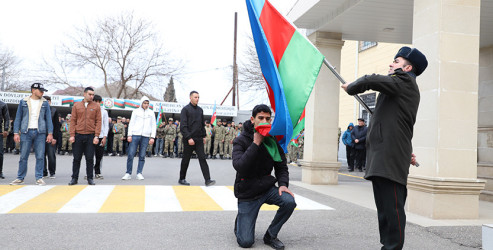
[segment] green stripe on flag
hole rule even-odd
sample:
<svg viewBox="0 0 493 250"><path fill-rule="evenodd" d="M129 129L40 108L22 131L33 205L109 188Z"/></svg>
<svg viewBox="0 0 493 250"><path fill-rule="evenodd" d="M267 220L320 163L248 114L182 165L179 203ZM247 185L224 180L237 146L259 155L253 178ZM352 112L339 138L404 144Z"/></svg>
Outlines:
<svg viewBox="0 0 493 250"><path fill-rule="evenodd" d="M293 127L296 125L305 107L319 73L324 57L306 38L297 31L293 35L283 55L278 67L279 72L283 85L285 95Z"/></svg>

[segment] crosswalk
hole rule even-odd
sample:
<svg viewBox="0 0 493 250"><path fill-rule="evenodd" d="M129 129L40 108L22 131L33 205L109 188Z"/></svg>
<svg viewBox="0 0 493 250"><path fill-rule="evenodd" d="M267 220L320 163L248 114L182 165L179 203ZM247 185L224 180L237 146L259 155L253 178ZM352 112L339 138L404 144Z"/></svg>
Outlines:
<svg viewBox="0 0 493 250"><path fill-rule="evenodd" d="M0 185L0 214L15 213L124 213L147 212L175 212L198 211L237 211L237 200L234 195L232 186L214 186L210 187L200 186L174 186L152 185L107 185L87 186L83 185L69 186L50 185L44 186L18 186ZM332 208L296 194L295 195L298 210L334 210ZM261 210L278 210L277 206L263 204Z"/></svg>

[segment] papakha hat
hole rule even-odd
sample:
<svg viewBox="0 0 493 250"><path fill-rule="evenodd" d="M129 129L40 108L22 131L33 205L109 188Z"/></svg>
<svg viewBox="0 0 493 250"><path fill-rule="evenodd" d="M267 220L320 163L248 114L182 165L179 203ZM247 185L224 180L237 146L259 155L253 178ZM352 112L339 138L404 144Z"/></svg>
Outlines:
<svg viewBox="0 0 493 250"><path fill-rule="evenodd" d="M415 68L416 76L418 76L422 73L424 72L428 65L428 62L425 55L415 48L411 48L406 46L403 46L397 53L394 58L401 57L409 61Z"/></svg>

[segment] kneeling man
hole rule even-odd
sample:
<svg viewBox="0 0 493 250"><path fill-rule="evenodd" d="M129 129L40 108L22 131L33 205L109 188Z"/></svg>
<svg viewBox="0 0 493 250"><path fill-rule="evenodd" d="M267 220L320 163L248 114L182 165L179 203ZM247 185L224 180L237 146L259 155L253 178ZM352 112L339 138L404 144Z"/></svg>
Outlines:
<svg viewBox="0 0 493 250"><path fill-rule="evenodd" d="M263 239L264 243L276 249L284 249L284 244L276 237L284 223L288 220L296 206L293 193L288 189L289 181L289 174L285 155L282 149L273 137L269 136L264 136L258 131L262 132L261 128L270 127L271 117L271 109L263 103L254 107L251 119L243 124L244 130L234 141L232 157L233 161L233 166L237 172L234 187L234 193L238 200L238 214L235 223L235 233L238 244L242 247L250 247L254 244L255 228L256 220L261 207L264 203L280 206ZM275 177L271 175L273 168ZM277 181L278 187L275 186Z"/></svg>

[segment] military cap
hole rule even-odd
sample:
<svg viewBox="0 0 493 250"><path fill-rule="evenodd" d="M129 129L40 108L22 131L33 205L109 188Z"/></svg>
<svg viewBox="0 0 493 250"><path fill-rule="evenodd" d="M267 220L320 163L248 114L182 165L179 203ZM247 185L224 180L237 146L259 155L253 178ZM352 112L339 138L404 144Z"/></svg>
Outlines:
<svg viewBox="0 0 493 250"><path fill-rule="evenodd" d="M122 117L121 116L117 116L117 119L122 119Z"/></svg>
<svg viewBox="0 0 493 250"><path fill-rule="evenodd" d="M427 68L428 64L428 62L425 55L421 53L418 49L405 46L404 45L397 53L394 58L401 57L409 61L415 69L416 76L418 76Z"/></svg>
<svg viewBox="0 0 493 250"><path fill-rule="evenodd" d="M221 119L217 119L217 122L221 122Z"/></svg>
<svg viewBox="0 0 493 250"><path fill-rule="evenodd" d="M173 121L173 118L170 117L168 120L169 121Z"/></svg>

